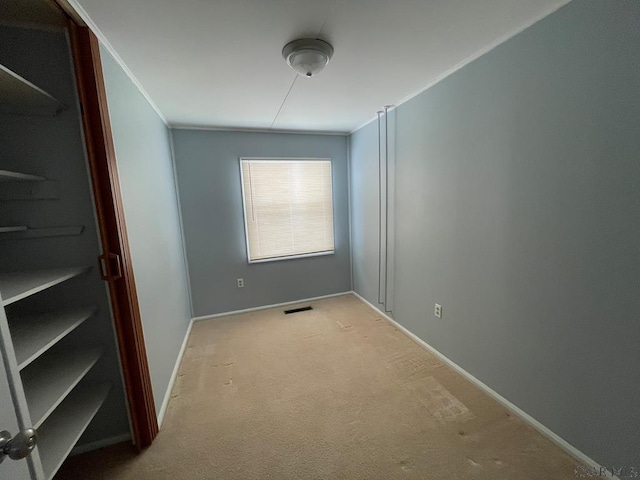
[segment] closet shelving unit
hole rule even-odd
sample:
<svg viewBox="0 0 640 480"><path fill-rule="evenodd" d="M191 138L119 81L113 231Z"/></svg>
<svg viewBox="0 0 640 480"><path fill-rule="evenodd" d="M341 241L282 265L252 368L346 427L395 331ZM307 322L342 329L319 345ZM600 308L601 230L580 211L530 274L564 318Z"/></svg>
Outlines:
<svg viewBox="0 0 640 480"><path fill-rule="evenodd" d="M93 308L78 308L71 310L63 310L20 316L14 316L9 322L10 329L18 367L21 370L34 361L77 327L96 313L97 309Z"/></svg>
<svg viewBox="0 0 640 480"><path fill-rule="evenodd" d="M28 227L24 226L0 226L0 233L16 232L21 231L26 231Z"/></svg>
<svg viewBox="0 0 640 480"><path fill-rule="evenodd" d="M0 233L4 233L0 237L0 241L4 240L25 239L50 237L80 235L84 229L83 226L77 225L79 226L63 226L40 228L30 228L27 226L22 226L0 227Z"/></svg>
<svg viewBox="0 0 640 480"><path fill-rule="evenodd" d="M21 314L6 310L7 306L22 302L29 302L34 295L86 274L92 269L86 265L55 269L0 272L0 297L5 314L0 316L6 319L11 344L7 349L15 358L8 358L8 368L17 374L12 376L22 383L15 388L22 389L32 425L38 429L39 441L33 460L39 477L44 472L43 480L50 480L56 473L104 402L111 388L109 384L95 384L82 381L103 355L102 348L75 349L69 350L62 341L84 322L96 314L97 307L80 307L64 309L55 306L41 313ZM0 64L0 114L49 116L54 117L65 107L62 103L24 78ZM0 169L0 200L34 200L52 197L51 181L44 177L23 172ZM0 225L0 241L20 242L24 239L81 234L83 226L60 226L30 229L25 225ZM38 187L47 186L44 196Z"/></svg>
<svg viewBox="0 0 640 480"><path fill-rule="evenodd" d="M18 182L31 181L43 181L47 180L44 177L5 170L0 170L0 182L13 182L20 181ZM0 82L0 92L1 92L2 85ZM3 96L0 94L0 100Z"/></svg>
<svg viewBox="0 0 640 480"><path fill-rule="evenodd" d="M54 116L64 108L64 105L46 92L11 70L0 64L0 111L8 113L48 116Z"/></svg>
<svg viewBox="0 0 640 480"><path fill-rule="evenodd" d="M0 273L0 292L2 292L3 302L3 306L9 305L13 303L45 290L58 284L87 272L91 268L87 267L78 267L76 268L68 268L33 271L15 272L10 272Z"/></svg>

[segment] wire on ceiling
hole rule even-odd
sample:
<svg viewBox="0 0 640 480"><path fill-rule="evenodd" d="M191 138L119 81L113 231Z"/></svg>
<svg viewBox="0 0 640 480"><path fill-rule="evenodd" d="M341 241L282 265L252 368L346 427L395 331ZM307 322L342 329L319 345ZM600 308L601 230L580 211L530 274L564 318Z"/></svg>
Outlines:
<svg viewBox="0 0 640 480"><path fill-rule="evenodd" d="M286 101L292 90L292 89L296 82L299 76L300 75L296 74L295 75L294 79L289 88L277 112L270 126L272 129L279 115L283 108Z"/></svg>
<svg viewBox="0 0 640 480"><path fill-rule="evenodd" d="M288 90L274 118L270 126L271 130L272 129L288 98L298 78L298 75L296 75ZM328 20L338 0L334 0L334 1L329 9L325 18L315 38L318 39Z"/></svg>

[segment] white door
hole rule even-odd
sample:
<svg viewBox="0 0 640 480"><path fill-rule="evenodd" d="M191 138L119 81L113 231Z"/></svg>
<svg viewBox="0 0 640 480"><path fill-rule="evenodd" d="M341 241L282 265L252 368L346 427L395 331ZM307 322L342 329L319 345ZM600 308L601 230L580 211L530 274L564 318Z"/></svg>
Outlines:
<svg viewBox="0 0 640 480"><path fill-rule="evenodd" d="M0 431L7 430L13 437L19 432L18 417L20 414L12 396L10 386L12 375L8 368L8 362L4 360L8 354L13 354L13 346L6 343L7 339L8 327L5 312L1 305L1 296L0 298L0 411ZM26 459L18 460L13 460L6 456L0 465L0 479L23 480L30 480L35 479L31 474L28 464Z"/></svg>

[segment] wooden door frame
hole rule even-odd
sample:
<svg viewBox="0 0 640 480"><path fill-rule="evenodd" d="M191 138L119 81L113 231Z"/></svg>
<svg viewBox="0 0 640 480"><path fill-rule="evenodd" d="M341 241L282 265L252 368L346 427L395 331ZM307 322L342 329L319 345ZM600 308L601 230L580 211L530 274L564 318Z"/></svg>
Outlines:
<svg viewBox="0 0 640 480"><path fill-rule="evenodd" d="M134 275L125 218L109 114L98 39L95 35L70 8L64 0L54 0L68 16L69 36L81 110L88 164L92 185L103 256L107 256L104 279L108 282L111 303L134 442L139 451L150 445L158 434L158 425Z"/></svg>

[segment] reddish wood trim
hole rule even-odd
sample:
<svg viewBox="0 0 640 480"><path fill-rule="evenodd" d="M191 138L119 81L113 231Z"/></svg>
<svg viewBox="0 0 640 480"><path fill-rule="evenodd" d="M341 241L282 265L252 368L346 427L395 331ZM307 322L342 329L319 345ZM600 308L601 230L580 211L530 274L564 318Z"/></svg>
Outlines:
<svg viewBox="0 0 640 480"><path fill-rule="evenodd" d="M158 433L158 426L136 289L117 168L98 41L95 35L86 27L80 26L70 19L69 30L74 64L82 113L83 126L103 252L108 256L120 256L122 277L109 276L108 280L116 330L135 443L139 449L149 446Z"/></svg>

